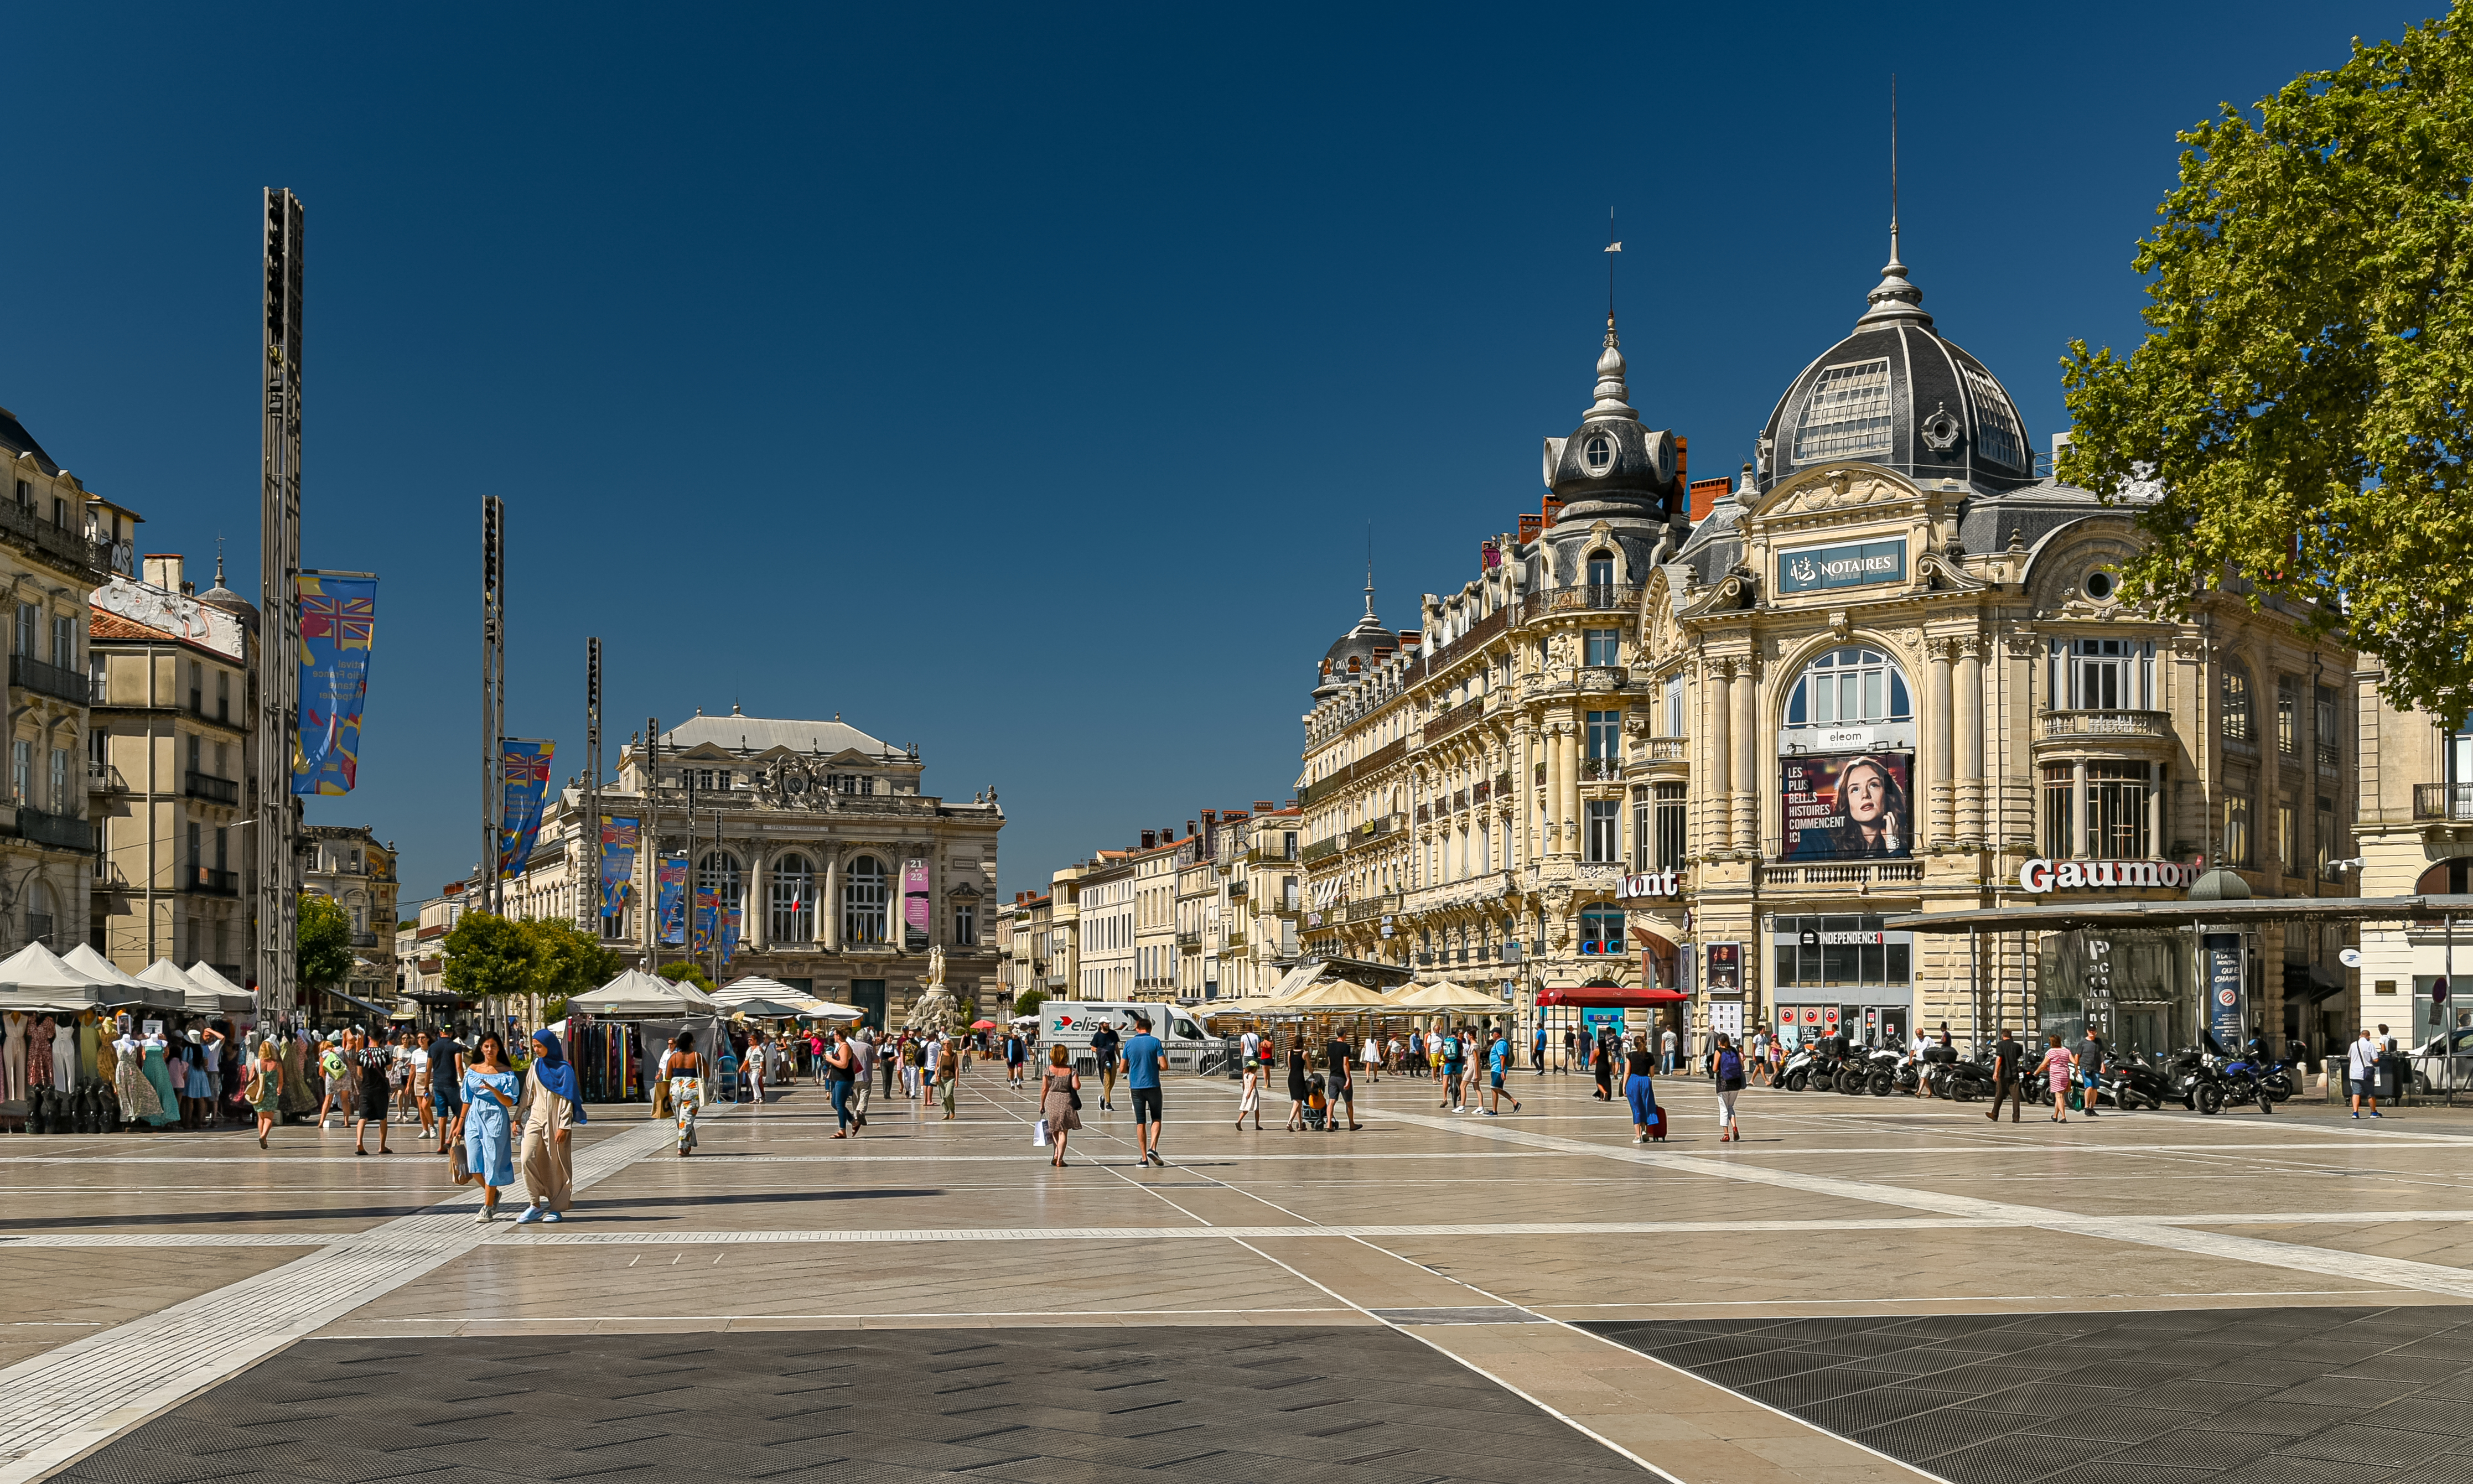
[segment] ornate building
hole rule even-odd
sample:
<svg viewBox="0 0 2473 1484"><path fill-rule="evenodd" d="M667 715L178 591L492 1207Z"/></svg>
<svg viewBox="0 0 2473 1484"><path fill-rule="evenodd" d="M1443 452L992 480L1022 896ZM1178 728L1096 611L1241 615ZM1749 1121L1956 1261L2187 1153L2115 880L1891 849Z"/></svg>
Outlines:
<svg viewBox="0 0 2473 1484"><path fill-rule="evenodd" d="M738 935L719 976L724 984L751 973L868 1011L878 1027L900 1023L921 990L932 947L947 953L947 987L967 1010L996 1009L1004 993L994 911L997 835L1004 818L992 788L965 803L924 794L922 758L840 722L754 719L732 710L728 716L698 716L660 734L649 747L637 736L620 753L615 782L600 796L603 815L637 821L640 833L626 906L607 920L598 911L597 831L585 821L582 791L571 786L552 801L528 869L507 884L512 914L568 916L652 969L692 957L710 972L716 952L662 941L647 908L657 905L656 863L661 856L685 852L692 884L738 912Z"/></svg>
<svg viewBox="0 0 2473 1484"><path fill-rule="evenodd" d="M2185 964L2160 942L1913 936L1883 928L1885 915L2032 901L2054 890L2121 898L2178 893L2196 860L2232 867L2265 896L2341 891L2326 865L2350 808L2344 646L2303 634L2304 610L2232 578L2176 621L2119 602L2115 571L2137 539L2128 515L2040 474L2014 403L1987 368L1940 335L1895 253L1852 332L1810 361L1778 400L1740 482L1687 480L1684 439L1646 428L1627 400L1626 367L1610 316L1592 404L1574 432L1545 443L1543 509L1480 545L1477 575L1396 634L1367 612L1322 658L1303 759L1309 950L1499 987L1520 1008L1546 988L1679 986L1702 1029L1777 1020L1888 1038L1947 1019L1962 1038L1998 1022L2072 1026L2093 1014L2149 1047L2195 1034L2195 992ZM2337 946L2266 928L2250 958L2304 970L2255 978L2252 1020L2307 1031ZM2297 708L2331 705L2344 715L2315 732ZM2091 961L2125 965L2118 981L2088 984Z"/></svg>

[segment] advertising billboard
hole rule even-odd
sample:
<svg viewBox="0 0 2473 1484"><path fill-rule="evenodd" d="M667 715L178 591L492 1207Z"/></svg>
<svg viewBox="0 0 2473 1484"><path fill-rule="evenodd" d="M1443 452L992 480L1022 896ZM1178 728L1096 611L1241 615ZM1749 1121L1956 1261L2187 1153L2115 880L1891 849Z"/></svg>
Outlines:
<svg viewBox="0 0 2473 1484"><path fill-rule="evenodd" d="M1860 753L1794 754L1781 758L1780 801L1784 833L1780 858L1790 862L1909 857L1913 850L1913 817L1910 786L1912 751L1874 751Z"/></svg>
<svg viewBox="0 0 2473 1484"><path fill-rule="evenodd" d="M908 858L904 863L901 875L903 924L906 948L912 951L924 950L929 945L931 920L930 915L931 906L927 861L924 858Z"/></svg>
<svg viewBox="0 0 2473 1484"><path fill-rule="evenodd" d="M1742 945L1737 941L1704 944L1707 961L1706 988L1711 995L1729 995L1741 993L1742 990Z"/></svg>
<svg viewBox="0 0 2473 1484"><path fill-rule="evenodd" d="M2202 949L2206 967L2207 1010L2206 1022L2219 1045L2228 1054L2237 1052L2245 1042L2243 1006L2245 972L2243 943L2238 933L2212 933L2203 936Z"/></svg>

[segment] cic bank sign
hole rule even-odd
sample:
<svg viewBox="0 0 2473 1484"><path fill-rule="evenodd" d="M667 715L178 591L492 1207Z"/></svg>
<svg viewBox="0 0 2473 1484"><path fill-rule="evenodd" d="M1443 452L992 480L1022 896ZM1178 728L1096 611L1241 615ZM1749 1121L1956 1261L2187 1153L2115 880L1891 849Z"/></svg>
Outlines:
<svg viewBox="0 0 2473 1484"><path fill-rule="evenodd" d="M2058 861L2036 857L2024 863L2017 881L2023 892L2040 895L2058 890L2115 888L2160 888L2184 890L2193 885L2203 872L2203 860L2197 857L2187 863L2165 861Z"/></svg>

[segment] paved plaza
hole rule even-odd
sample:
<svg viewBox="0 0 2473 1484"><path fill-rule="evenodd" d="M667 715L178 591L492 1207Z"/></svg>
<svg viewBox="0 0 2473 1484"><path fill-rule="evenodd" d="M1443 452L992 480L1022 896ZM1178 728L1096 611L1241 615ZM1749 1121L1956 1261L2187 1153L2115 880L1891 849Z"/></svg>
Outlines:
<svg viewBox="0 0 2473 1484"><path fill-rule="evenodd" d="M1663 1079L1673 1137L1644 1148L1582 1076L1517 1074L1518 1114L1449 1114L1423 1078L1363 1086L1358 1133L1237 1132L1229 1083L1172 1081L1165 1169L1137 1168L1131 1114L1091 1109L1063 1172L1030 1142L1031 1098L978 1065L950 1122L878 1103L865 1137L841 1142L817 1087L709 1115L690 1160L633 1109L599 1109L577 1153L578 1207L564 1226L484 1225L416 1135L397 1129L394 1157L354 1157L349 1133L283 1129L266 1154L246 1134L16 1138L0 1143L0 1265L17 1301L0 1325L0 1484L56 1474L95 1484L753 1478L857 1484L924 1481L1591 1480L1656 1473L1691 1484L1878 1480L2473 1484L2473 1113L2413 1109L2374 1123L2297 1101L2273 1115L2158 1113L1990 1124L1981 1106L1751 1089L1741 1143L1720 1144L1706 1085Z"/></svg>

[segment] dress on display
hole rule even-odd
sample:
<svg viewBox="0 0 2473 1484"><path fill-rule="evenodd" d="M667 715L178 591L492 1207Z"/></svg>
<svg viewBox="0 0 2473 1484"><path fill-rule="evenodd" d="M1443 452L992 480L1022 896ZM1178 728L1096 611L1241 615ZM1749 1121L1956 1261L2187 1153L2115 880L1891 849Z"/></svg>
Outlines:
<svg viewBox="0 0 2473 1484"><path fill-rule="evenodd" d="M179 1098L171 1082L166 1061L166 1044L160 1040L150 1036L142 1043L144 1079L149 1083L158 1103L157 1113L148 1117L149 1122L158 1127L178 1117Z"/></svg>
<svg viewBox="0 0 2473 1484"><path fill-rule="evenodd" d="M76 1041L79 1070L83 1080L110 1080L103 1071L100 1059L103 1038L94 1013L90 1011L80 1014Z"/></svg>
<svg viewBox="0 0 2473 1484"><path fill-rule="evenodd" d="M29 1046L26 1064L26 1079L29 1087L47 1087L55 1084L54 1040L55 1036L54 1022L48 1015L35 1020L28 1037Z"/></svg>
<svg viewBox="0 0 2473 1484"><path fill-rule="evenodd" d="M20 1012L11 1011L0 1015L0 1102L18 1102L24 1099L26 1091L26 1036L30 1017Z"/></svg>
<svg viewBox="0 0 2473 1484"><path fill-rule="evenodd" d="M113 1079L123 1122L134 1122L141 1118L157 1125L164 1121L162 1103L153 1084L142 1069L139 1045L134 1038L125 1036L109 1044L114 1063Z"/></svg>
<svg viewBox="0 0 2473 1484"><path fill-rule="evenodd" d="M52 1057L55 1084L64 1089L78 1087L79 1029L73 1021L60 1020L55 1022Z"/></svg>

